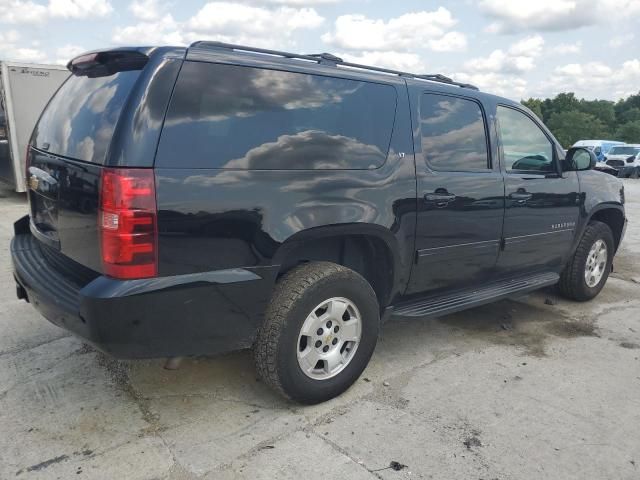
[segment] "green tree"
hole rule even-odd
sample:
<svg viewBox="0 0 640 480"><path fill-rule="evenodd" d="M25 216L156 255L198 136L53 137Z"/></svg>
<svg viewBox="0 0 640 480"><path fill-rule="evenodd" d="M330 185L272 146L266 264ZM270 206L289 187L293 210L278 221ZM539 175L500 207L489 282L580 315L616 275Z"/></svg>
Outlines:
<svg viewBox="0 0 640 480"><path fill-rule="evenodd" d="M628 122L634 122L640 120L640 108L632 107L621 112L618 116L618 120L621 125Z"/></svg>
<svg viewBox="0 0 640 480"><path fill-rule="evenodd" d="M551 104L551 112L549 112L549 119L553 113L559 113L576 110L580 110L580 103L573 92L567 93L561 93L557 95L552 99Z"/></svg>
<svg viewBox="0 0 640 480"><path fill-rule="evenodd" d="M624 141L628 143L635 143L640 144L640 120L630 122L626 123L620 126L616 132L616 136L619 140Z"/></svg>
<svg viewBox="0 0 640 480"><path fill-rule="evenodd" d="M619 100L615 105L615 111L618 118L619 119L623 117L626 111L635 108L640 108L640 93L630 96L625 99Z"/></svg>
<svg viewBox="0 0 640 480"><path fill-rule="evenodd" d="M615 129L616 123L616 114L614 106L614 102L603 100L596 100L590 101L582 99L579 102L579 110L592 115L604 123L611 130Z"/></svg>
<svg viewBox="0 0 640 480"><path fill-rule="evenodd" d="M538 116L538 118L544 121L542 110L542 100L533 98L528 98L530 99L521 101L522 104L528 108L534 113Z"/></svg>
<svg viewBox="0 0 640 480"><path fill-rule="evenodd" d="M552 113L547 124L550 129L563 146L568 147L572 145L578 140L590 138L601 138L606 137L607 129L603 122L593 115L576 110L566 110Z"/></svg>

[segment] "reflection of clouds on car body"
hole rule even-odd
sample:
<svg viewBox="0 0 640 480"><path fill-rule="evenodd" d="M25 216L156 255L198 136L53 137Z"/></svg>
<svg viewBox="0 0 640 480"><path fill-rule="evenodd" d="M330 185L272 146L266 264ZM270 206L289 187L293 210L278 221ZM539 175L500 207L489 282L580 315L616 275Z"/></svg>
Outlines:
<svg viewBox="0 0 640 480"><path fill-rule="evenodd" d="M51 151L65 151L69 156L83 160L101 163L106 155L122 105L130 91L131 84L138 76L133 72L122 72L115 75L99 78L91 78L79 76L71 76L69 80L63 84L60 90L63 94L54 96L34 132L37 138L40 132L47 132L47 138L43 137L37 140L39 144L49 143Z"/></svg>
<svg viewBox="0 0 640 480"><path fill-rule="evenodd" d="M216 71L203 73L211 77L207 79L209 88L201 95L194 95L189 99L176 105L176 113L167 119L167 126L194 121L193 112L214 111L216 115L198 116L197 120L210 122L226 120L232 117L247 117L266 111L324 107L328 104L340 103L346 95L355 93L359 87L359 83L346 80L340 82L336 79L270 70L261 70L232 66L221 65L217 67L225 71L223 75ZM203 71L195 71L191 75L189 71L181 78L186 90L201 88ZM237 91L243 91L242 97L237 95Z"/></svg>
<svg viewBox="0 0 640 480"><path fill-rule="evenodd" d="M274 142L265 143L248 151L244 157L228 161L222 168L236 169L347 169L357 167L371 169L384 162L386 156L376 145L366 145L354 139L340 135L331 135L321 131L310 130L291 135L282 135Z"/></svg>

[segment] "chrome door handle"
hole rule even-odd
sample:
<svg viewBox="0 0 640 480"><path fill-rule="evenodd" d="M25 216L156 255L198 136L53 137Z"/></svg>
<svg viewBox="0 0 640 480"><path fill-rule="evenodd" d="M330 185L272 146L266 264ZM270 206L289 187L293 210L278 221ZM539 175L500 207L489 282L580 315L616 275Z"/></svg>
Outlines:
<svg viewBox="0 0 640 480"><path fill-rule="evenodd" d="M456 195L443 192L435 192L431 193L426 193L424 196L425 201L429 203L435 203L437 207L443 207L454 201L456 199Z"/></svg>
<svg viewBox="0 0 640 480"><path fill-rule="evenodd" d="M514 192L509 195L509 198L516 201L521 204L524 203L529 200L533 197L533 194L524 192Z"/></svg>

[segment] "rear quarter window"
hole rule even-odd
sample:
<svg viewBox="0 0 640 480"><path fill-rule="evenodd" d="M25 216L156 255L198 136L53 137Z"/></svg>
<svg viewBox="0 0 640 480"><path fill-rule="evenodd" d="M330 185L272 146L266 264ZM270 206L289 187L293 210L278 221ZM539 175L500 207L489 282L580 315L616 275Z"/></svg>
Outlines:
<svg viewBox="0 0 640 480"><path fill-rule="evenodd" d="M167 168L278 169L372 169L383 165L387 156L396 111L396 91L394 86L330 77L238 66L192 62L186 62L183 66L167 113L156 160L156 166Z"/></svg>
<svg viewBox="0 0 640 480"><path fill-rule="evenodd" d="M121 72L108 76L92 78L72 75L60 88L47 105L34 131L33 145L50 153L92 163L104 164L116 124L128 97L140 74L139 70Z"/></svg>

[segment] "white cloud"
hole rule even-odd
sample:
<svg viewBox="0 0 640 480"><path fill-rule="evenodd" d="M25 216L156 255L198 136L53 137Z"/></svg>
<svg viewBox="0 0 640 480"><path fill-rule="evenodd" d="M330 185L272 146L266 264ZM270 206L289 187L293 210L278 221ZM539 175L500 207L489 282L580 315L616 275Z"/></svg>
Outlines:
<svg viewBox="0 0 640 480"><path fill-rule="evenodd" d="M182 33L179 31L180 27L169 13L160 19L154 22L142 22L138 24L124 27L118 27L114 32L112 39L114 43L122 45L148 44L151 45L181 45L186 43Z"/></svg>
<svg viewBox="0 0 640 480"><path fill-rule="evenodd" d="M480 9L493 21L486 30L493 33L515 33L529 30L540 31L555 31L572 30L586 26L605 23L610 20L628 17L640 13L640 2L634 0L511 0L507 2L502 0L481 0Z"/></svg>
<svg viewBox="0 0 640 480"><path fill-rule="evenodd" d="M21 38L20 33L12 29L4 32L0 32L0 58L7 60L12 60L26 62L44 62L47 58L46 53L37 48L29 48L19 45Z"/></svg>
<svg viewBox="0 0 640 480"><path fill-rule="evenodd" d="M65 65L72 59L76 57L82 53L86 51L86 49L80 46L71 44L68 44L63 46L56 49L56 58L55 63Z"/></svg>
<svg viewBox="0 0 640 480"><path fill-rule="evenodd" d="M284 6L270 9L260 7L227 2L209 2L190 18L183 22L176 21L169 13L154 21L144 21L137 24L115 29L112 39L115 44L162 44L185 45L197 40L216 40L225 42L268 47L281 47L289 41L293 33L300 30L317 28L325 20L312 8L293 8ZM274 29L275 24L278 28Z"/></svg>
<svg viewBox="0 0 640 480"><path fill-rule="evenodd" d="M535 68L537 60L543 52L544 40L540 35L533 35L522 39L514 43L507 50L497 49L493 51L486 57L477 57L466 62L460 72L453 74L453 78L458 81L471 83L488 92L518 100L523 97L527 89L528 84L523 75Z"/></svg>
<svg viewBox="0 0 640 480"><path fill-rule="evenodd" d="M419 73L426 70L425 64L420 56L414 53L410 53L386 51L385 52L377 51L365 51L358 54L346 53L336 55L344 60L349 62L411 72L414 73Z"/></svg>
<svg viewBox="0 0 640 480"><path fill-rule="evenodd" d="M465 70L470 73L477 72L489 72L507 74L518 74L532 70L535 66L535 59L540 56L544 43L542 36L537 35L525 38L515 43L506 51L499 49L494 50L489 56L476 58L472 59L465 64Z"/></svg>
<svg viewBox="0 0 640 480"><path fill-rule="evenodd" d="M631 43L635 38L635 36L632 32L627 34L617 35L613 37L609 40L608 45L613 48L618 48Z"/></svg>
<svg viewBox="0 0 640 480"><path fill-rule="evenodd" d="M108 0L51 0L45 5L31 1L17 0L0 0L0 22L12 24L42 24L52 18L79 19L93 17L103 17L108 15L114 10Z"/></svg>
<svg viewBox="0 0 640 480"><path fill-rule="evenodd" d="M228 2L209 2L200 9L191 19L186 22L186 27L193 32L212 33L224 35L250 35L254 34L263 35L277 35L278 30L286 32L292 30L310 28L315 28L321 25L324 20L313 8L296 9L287 7L281 7L274 10Z"/></svg>
<svg viewBox="0 0 640 480"><path fill-rule="evenodd" d="M575 54L580 53L582 49L582 41L578 41L574 43L560 43L556 45L551 46L547 51L551 54L560 55Z"/></svg>
<svg viewBox="0 0 640 480"><path fill-rule="evenodd" d="M296 6L300 7L301 6L322 5L333 4L337 4L342 0L257 0L257 2L283 5Z"/></svg>
<svg viewBox="0 0 640 480"><path fill-rule="evenodd" d="M167 6L158 0L135 0L129 7L129 9L136 18L143 21L148 22L156 21L162 18L163 14L166 10Z"/></svg>
<svg viewBox="0 0 640 480"><path fill-rule="evenodd" d="M407 13L389 20L373 19L361 14L343 15L336 19L333 31L326 33L321 37L324 42L343 49L372 51L405 51L409 49L424 48L439 51L447 51L462 50L467 46L466 37L463 33L449 30L458 22L446 8L441 7L434 11L424 11Z"/></svg>
<svg viewBox="0 0 640 480"><path fill-rule="evenodd" d="M489 93L499 95L516 100L524 98L528 83L524 78L512 76L494 72L457 72L450 76L457 81L472 84Z"/></svg>
<svg viewBox="0 0 640 480"><path fill-rule="evenodd" d="M49 0L48 10L51 17L70 18L78 19L92 17L102 17L106 16L112 12L113 8L108 0Z"/></svg>
<svg viewBox="0 0 640 480"><path fill-rule="evenodd" d="M625 60L621 65L612 66L600 62L572 63L556 67L552 75L540 84L536 92L536 96L553 96L561 92L573 91L578 92L580 96L591 98L618 99L638 92L638 86L640 82L640 59Z"/></svg>
<svg viewBox="0 0 640 480"><path fill-rule="evenodd" d="M12 24L34 24L44 22L48 15L48 10L46 6L29 1L13 0L0 0L0 22Z"/></svg>

